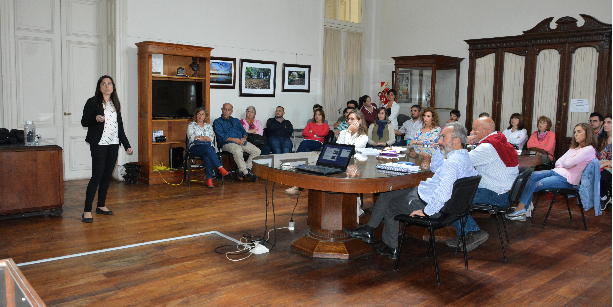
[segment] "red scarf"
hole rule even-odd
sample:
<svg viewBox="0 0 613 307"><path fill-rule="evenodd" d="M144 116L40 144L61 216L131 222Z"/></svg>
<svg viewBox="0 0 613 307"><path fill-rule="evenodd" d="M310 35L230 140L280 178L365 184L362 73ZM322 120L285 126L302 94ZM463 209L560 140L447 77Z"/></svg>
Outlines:
<svg viewBox="0 0 613 307"><path fill-rule="evenodd" d="M513 167L518 166L518 157L517 152L513 146L508 142L506 137L500 132L498 132L489 136L482 140L479 144L488 143L494 147L502 161L503 161L506 167Z"/></svg>

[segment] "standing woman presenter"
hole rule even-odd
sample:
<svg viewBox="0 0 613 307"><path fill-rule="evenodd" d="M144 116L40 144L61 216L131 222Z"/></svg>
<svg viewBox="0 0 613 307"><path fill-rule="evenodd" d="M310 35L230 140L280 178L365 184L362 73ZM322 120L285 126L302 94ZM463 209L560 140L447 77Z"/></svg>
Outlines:
<svg viewBox="0 0 613 307"><path fill-rule="evenodd" d="M89 98L85 105L81 122L82 126L88 128L85 141L89 143L92 160L92 176L87 187L84 212L81 220L86 223L93 223L92 205L97 189L98 195L96 213L107 215L114 214L105 205L106 197L113 171L117 160L119 145L123 145L128 155L132 154L132 149L124 132L120 104L113 79L106 75L99 78L94 97Z"/></svg>

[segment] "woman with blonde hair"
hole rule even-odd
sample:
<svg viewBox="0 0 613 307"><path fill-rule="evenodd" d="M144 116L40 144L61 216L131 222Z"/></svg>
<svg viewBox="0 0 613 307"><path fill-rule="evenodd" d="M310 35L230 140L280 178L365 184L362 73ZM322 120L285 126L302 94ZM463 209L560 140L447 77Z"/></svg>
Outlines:
<svg viewBox="0 0 613 307"><path fill-rule="evenodd" d="M355 145L356 148L365 148L368 142L368 138L366 124L364 117L361 111L353 109L349 111L347 118L348 128L342 131L339 135L337 142L338 144Z"/></svg>

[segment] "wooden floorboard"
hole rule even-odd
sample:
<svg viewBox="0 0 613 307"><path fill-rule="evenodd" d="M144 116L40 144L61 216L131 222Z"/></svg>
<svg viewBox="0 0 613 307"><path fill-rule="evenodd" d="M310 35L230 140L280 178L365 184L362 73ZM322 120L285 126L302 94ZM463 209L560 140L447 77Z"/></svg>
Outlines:
<svg viewBox="0 0 613 307"><path fill-rule="evenodd" d="M589 231L584 231L580 215L573 199L570 204L574 220L570 222L565 204L560 200L555 204L545 229L541 227L550 198L543 199L534 217L526 222L506 221L512 246L507 247L508 264L503 264L501 248L494 219L482 214L473 215L478 224L491 235L488 241L469 254L469 270L464 269L463 255L441 244L436 245L442 284L437 287L432 257L424 258L426 242L412 238L405 239L399 270L394 273L392 260L374 253L348 261L312 259L290 249L291 243L307 231L307 193L299 201L293 216L297 230L278 229L276 245L267 254L253 255L242 261L233 262L214 251L218 247L233 243L217 235L208 235L19 267L47 306L385 306L502 305L611 306L612 253L611 212L609 208L600 216L595 218L593 209L585 213ZM214 189L208 189L201 183L177 186L112 183L106 205L116 213L112 216L94 215L94 224L81 223L81 216L87 180L65 182L64 217L32 217L0 220L0 258L13 258L16 263L21 263L187 235L216 231L237 239L244 235L263 236L266 216L265 183L229 182L224 186L218 181ZM297 200L282 193L286 186L276 185L274 196L276 227L286 227ZM268 200L268 230L273 227L272 203ZM366 208L373 205L370 197L366 197ZM233 246L220 249L224 251L236 250ZM247 255L233 255L238 259Z"/></svg>

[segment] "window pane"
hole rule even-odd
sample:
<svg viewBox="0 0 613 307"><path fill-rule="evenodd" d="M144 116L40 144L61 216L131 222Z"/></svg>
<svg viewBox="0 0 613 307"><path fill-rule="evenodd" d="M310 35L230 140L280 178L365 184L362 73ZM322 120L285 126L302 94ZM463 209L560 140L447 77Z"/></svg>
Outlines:
<svg viewBox="0 0 613 307"><path fill-rule="evenodd" d="M325 16L323 17L330 19L337 19L337 1L339 0L326 0L325 3Z"/></svg>

